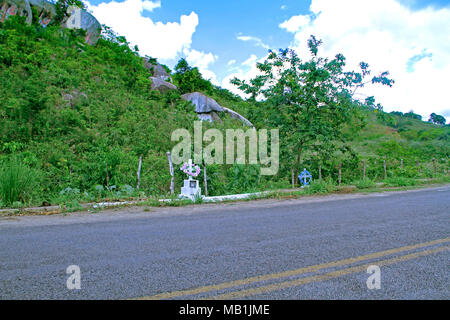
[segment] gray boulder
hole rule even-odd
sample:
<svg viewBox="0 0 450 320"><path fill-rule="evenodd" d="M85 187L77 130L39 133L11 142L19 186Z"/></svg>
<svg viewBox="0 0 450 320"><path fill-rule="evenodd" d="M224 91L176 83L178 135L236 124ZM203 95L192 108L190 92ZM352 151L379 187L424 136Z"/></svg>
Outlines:
<svg viewBox="0 0 450 320"><path fill-rule="evenodd" d="M225 112L229 114L231 118L236 119L240 121L244 124L250 127L254 127L254 125L247 119L235 111L224 107L224 112Z"/></svg>
<svg viewBox="0 0 450 320"><path fill-rule="evenodd" d="M158 78L164 81L170 82L172 83L173 81L171 76L170 75L161 64L157 63L156 65L151 63L147 58L144 58L144 67L150 71L152 75L152 77Z"/></svg>
<svg viewBox="0 0 450 320"><path fill-rule="evenodd" d="M193 92L195 93L191 93L185 94L181 96L183 100L190 101L195 107L195 112L198 113L207 113L215 111L220 112L224 112L224 109L213 99L203 94L198 92Z"/></svg>
<svg viewBox="0 0 450 320"><path fill-rule="evenodd" d="M69 29L82 29L86 30L85 42L90 45L95 45L98 41L101 34L102 26L94 16L88 12L79 8L69 7L66 13L70 14L69 18L63 21L62 26Z"/></svg>
<svg viewBox="0 0 450 320"><path fill-rule="evenodd" d="M63 93L62 95L62 99L66 102L66 106L70 106L72 109L77 104L84 101L88 101L88 95L87 97L86 93L82 92L77 89L73 90L69 93Z"/></svg>
<svg viewBox="0 0 450 320"><path fill-rule="evenodd" d="M224 122L222 120L216 112L211 112L209 113L199 113L197 114L199 119L202 121L207 121L212 122L216 121L222 123L220 122Z"/></svg>
<svg viewBox="0 0 450 320"><path fill-rule="evenodd" d="M159 78L155 77L152 77L148 78L152 81L152 85L151 86L152 90L157 90L161 92L161 93L165 93L171 90L177 90L177 87L171 83L163 80Z"/></svg>

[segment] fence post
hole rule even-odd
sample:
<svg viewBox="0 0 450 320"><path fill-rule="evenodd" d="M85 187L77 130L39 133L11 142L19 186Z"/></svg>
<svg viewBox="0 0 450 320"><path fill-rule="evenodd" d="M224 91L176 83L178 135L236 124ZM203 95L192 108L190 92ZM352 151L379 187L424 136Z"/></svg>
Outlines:
<svg viewBox="0 0 450 320"><path fill-rule="evenodd" d="M367 179L366 178L366 162L367 161L363 160L363 180Z"/></svg>
<svg viewBox="0 0 450 320"><path fill-rule="evenodd" d="M384 180L388 179L387 178L387 171L386 160L384 160Z"/></svg>
<svg viewBox="0 0 450 320"><path fill-rule="evenodd" d="M292 167L291 172L291 176L292 188L295 188L295 179L294 174L294 170Z"/></svg>
<svg viewBox="0 0 450 320"><path fill-rule="evenodd" d="M341 185L342 171L342 163L339 163L338 179L339 185L339 186Z"/></svg>
<svg viewBox="0 0 450 320"><path fill-rule="evenodd" d="M437 174L436 159L434 158L432 159L434 170L435 177Z"/></svg>
<svg viewBox="0 0 450 320"><path fill-rule="evenodd" d="M136 189L139 190L140 186L141 171L142 163L142 155L140 155L139 160L139 162L137 174L137 185Z"/></svg>
<svg viewBox="0 0 450 320"><path fill-rule="evenodd" d="M417 160L416 159L416 164L419 174L421 172L420 167L419 161Z"/></svg>
<svg viewBox="0 0 450 320"><path fill-rule="evenodd" d="M319 180L322 180L322 174L321 169L321 165L319 165Z"/></svg>
<svg viewBox="0 0 450 320"><path fill-rule="evenodd" d="M403 169L403 159L401 159L401 169Z"/></svg>
<svg viewBox="0 0 450 320"><path fill-rule="evenodd" d="M169 152L167 152L168 159L170 172L171 178L170 190L171 194L174 194L174 172L172 160L171 153Z"/></svg>
<svg viewBox="0 0 450 320"><path fill-rule="evenodd" d="M204 182L205 196L208 196L207 182L207 178L206 165L204 167Z"/></svg>
<svg viewBox="0 0 450 320"><path fill-rule="evenodd" d="M107 162L105 163L106 169L106 186L109 187L109 175L108 168L108 164Z"/></svg>

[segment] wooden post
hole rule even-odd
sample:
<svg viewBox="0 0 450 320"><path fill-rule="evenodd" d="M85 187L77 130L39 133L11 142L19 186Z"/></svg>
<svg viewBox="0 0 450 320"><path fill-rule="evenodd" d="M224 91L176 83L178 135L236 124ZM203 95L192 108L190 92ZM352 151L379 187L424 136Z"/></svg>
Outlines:
<svg viewBox="0 0 450 320"><path fill-rule="evenodd" d="M339 185L339 186L341 185L342 171L342 163L339 163L338 179Z"/></svg>
<svg viewBox="0 0 450 320"><path fill-rule="evenodd" d="M294 169L291 169L291 174L292 188L295 188L295 180L294 173Z"/></svg>
<svg viewBox="0 0 450 320"><path fill-rule="evenodd" d="M384 180L388 179L387 178L387 171L386 160L384 160Z"/></svg>
<svg viewBox="0 0 450 320"><path fill-rule="evenodd" d="M141 171L142 163L142 155L140 155L139 160L139 162L137 174L137 185L136 189L139 190L140 186Z"/></svg>
<svg viewBox="0 0 450 320"><path fill-rule="evenodd" d="M321 165L319 165L319 180L323 179L322 178Z"/></svg>
<svg viewBox="0 0 450 320"><path fill-rule="evenodd" d="M436 160L435 158L432 159L434 170L435 177L437 175L437 171Z"/></svg>
<svg viewBox="0 0 450 320"><path fill-rule="evenodd" d="M174 194L174 172L172 160L171 154L172 153L168 152L167 153L169 164L169 166L171 178L170 190L171 194Z"/></svg>
<svg viewBox="0 0 450 320"><path fill-rule="evenodd" d="M207 178L206 165L204 167L204 182L205 196L208 196L207 182Z"/></svg>
<svg viewBox="0 0 450 320"><path fill-rule="evenodd" d="M401 159L401 169L403 169L403 159Z"/></svg>
<svg viewBox="0 0 450 320"><path fill-rule="evenodd" d="M108 165L106 161L106 163L106 186L109 187L109 178Z"/></svg>
<svg viewBox="0 0 450 320"><path fill-rule="evenodd" d="M367 179L366 178L366 163L364 159L363 161L363 180Z"/></svg>

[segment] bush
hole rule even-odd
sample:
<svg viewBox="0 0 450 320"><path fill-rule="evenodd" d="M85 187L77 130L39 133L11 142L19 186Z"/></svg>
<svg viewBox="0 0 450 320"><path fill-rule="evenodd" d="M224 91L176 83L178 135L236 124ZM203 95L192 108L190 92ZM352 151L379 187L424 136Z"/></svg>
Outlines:
<svg viewBox="0 0 450 320"><path fill-rule="evenodd" d="M417 184L416 180L411 178L401 177L392 177L385 180L385 184L388 186L396 186L394 187L403 186L412 186Z"/></svg>
<svg viewBox="0 0 450 320"><path fill-rule="evenodd" d="M369 179L365 179L361 180L358 180L353 182L354 185L359 189L366 189L374 187L376 184L373 180Z"/></svg>
<svg viewBox="0 0 450 320"><path fill-rule="evenodd" d="M7 163L0 168L0 198L3 205L10 205L16 202L21 202L22 204L29 203L32 199L37 190L39 177L38 173L16 160L14 160Z"/></svg>
<svg viewBox="0 0 450 320"><path fill-rule="evenodd" d="M336 187L334 183L331 179L328 179L324 180L315 180L311 182L310 186L306 190L307 193L312 194L323 193L327 193L332 192L336 190Z"/></svg>

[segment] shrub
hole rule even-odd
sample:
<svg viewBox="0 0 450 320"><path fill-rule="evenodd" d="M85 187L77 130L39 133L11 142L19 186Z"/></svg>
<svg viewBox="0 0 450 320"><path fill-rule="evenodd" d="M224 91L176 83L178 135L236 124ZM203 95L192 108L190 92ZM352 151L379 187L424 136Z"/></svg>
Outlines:
<svg viewBox="0 0 450 320"><path fill-rule="evenodd" d="M359 189L367 189L375 186L376 184L373 180L369 179L365 179L361 180L358 180L353 182L354 185Z"/></svg>
<svg viewBox="0 0 450 320"><path fill-rule="evenodd" d="M385 180L385 184L388 186L396 186L394 187L401 186L412 186L417 184L416 180L411 178L401 177L392 177Z"/></svg>
<svg viewBox="0 0 450 320"><path fill-rule="evenodd" d="M336 187L334 183L331 179L328 179L324 180L316 180L312 181L308 189L306 189L306 192L310 194L325 193L327 193L332 192L336 190Z"/></svg>
<svg viewBox="0 0 450 320"><path fill-rule="evenodd" d="M13 160L0 167L0 198L3 205L10 205L16 202L27 203L32 199L37 190L39 177L38 173L20 162L16 160Z"/></svg>

